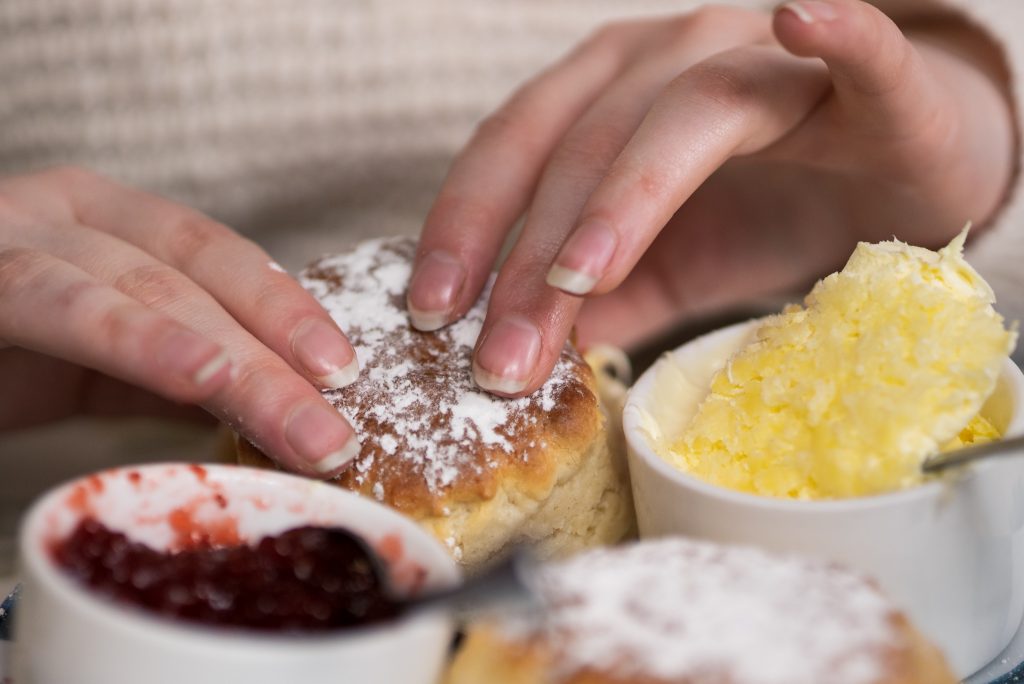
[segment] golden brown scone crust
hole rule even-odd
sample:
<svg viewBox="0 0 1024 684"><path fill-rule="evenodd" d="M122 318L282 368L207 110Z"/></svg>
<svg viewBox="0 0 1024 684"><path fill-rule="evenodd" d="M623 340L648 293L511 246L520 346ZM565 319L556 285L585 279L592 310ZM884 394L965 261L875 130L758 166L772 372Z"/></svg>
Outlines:
<svg viewBox="0 0 1024 684"><path fill-rule="evenodd" d="M481 565L511 542L522 540L538 545L544 555L559 555L597 543L615 542L632 528L633 514L620 439L609 439L609 422L599 402L595 374L570 344L564 348L551 379L537 393L524 399L502 400L477 389L471 377L471 352L484 315L487 293L461 320L437 332L423 333L408 327L403 299L416 243L410 239L386 239L361 244L348 253L323 258L312 264L299 278L344 328L360 358L361 377L350 387L324 392L326 398L353 421L362 440L362 450L352 466L336 480L340 486L383 502L420 521L467 567ZM239 439L238 462L265 467L274 465L257 447Z"/></svg>
<svg viewBox="0 0 1024 684"><path fill-rule="evenodd" d="M713 678L701 679L690 678L670 680L637 675L625 677L584 669L565 678L554 678L552 662L554 657L540 642L518 643L504 639L494 630L482 626L473 630L462 644L444 679L443 684L579 684L745 684L732 679ZM940 651L930 643L915 629L904 622L902 636L908 646L888 656L887 674L870 684L958 684L959 680L950 671Z"/></svg>
<svg viewBox="0 0 1024 684"><path fill-rule="evenodd" d="M652 624L659 625L671 611L681 616L677 625L667 624L666 630L679 629L678 624L686 625L663 646L692 653L706 647L715 652L709 662L717 662L699 673L683 672L675 676L656 676L644 671L644 664L635 649L625 651L626 672L586 665L587 659L579 657L580 646L564 638L565 623L558 623L558 591L553 602L556 615L551 631L532 631L491 622L475 625L470 630L446 673L443 684L680 684L750 684L738 674L745 668L719 660L727 650L721 650L698 631L708 629L707 623L687 623L685 603L665 606L669 613L653 612ZM822 602L825 611L819 620L807 620L806 633L849 626L851 639L879 672L862 684L956 684L957 680L950 671L941 653L886 601L869 609L862 606L844 612L843 601L881 594L870 581L858 578L858 596L849 596L843 589L851 585L836 583L830 598L823 601L813 588L807 600ZM600 637L597 642L607 653L628 643L630 631L627 601L625 611L606 615L599 611L581 612L588 620L575 625ZM784 679L793 684L809 682L834 684L839 680L810 673L830 670L820 661L823 654L797 649L803 660L792 664L791 676ZM799 636L802 631L786 624L793 612L780 605L777 618L761 622L763 629ZM710 591L728 588L732 578L742 581L742 569L735 575L722 564L693 566L692 572L725 572L723 583ZM856 615L864 616L864 611L880 611L882 632L874 638L863 631L870 628L871 620L857 621ZM743 611L723 605L722 611L733 624L748 618ZM738 658L750 657L747 672L767 653L756 654L754 648L739 651ZM658 590L656 583L646 582L635 588L636 594ZM627 569L611 579L627 584L633 578ZM808 575L808 582L820 589L822 573ZM621 642L608 635L616 629L627 629ZM575 606L588 599L575 595L569 605ZM593 584L601 587L602 576L594 577ZM673 596L655 597L671 604ZM723 629L718 629L723 639L730 637ZM831 567L825 573L843 572ZM765 633L762 639L767 642L770 635ZM574 560L583 563L584 555ZM825 601L835 602L833 609Z"/></svg>

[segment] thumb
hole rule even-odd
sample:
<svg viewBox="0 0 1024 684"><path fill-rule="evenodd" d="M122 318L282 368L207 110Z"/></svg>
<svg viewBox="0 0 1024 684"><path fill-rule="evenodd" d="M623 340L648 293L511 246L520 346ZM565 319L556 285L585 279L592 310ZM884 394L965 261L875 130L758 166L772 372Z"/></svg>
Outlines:
<svg viewBox="0 0 1024 684"><path fill-rule="evenodd" d="M865 127L882 129L891 134L919 127L934 110L938 95L921 57L893 21L878 9L860 0L795 0L776 7L773 23L775 36L786 50L797 56L822 58L828 66L838 100L846 114Z"/></svg>

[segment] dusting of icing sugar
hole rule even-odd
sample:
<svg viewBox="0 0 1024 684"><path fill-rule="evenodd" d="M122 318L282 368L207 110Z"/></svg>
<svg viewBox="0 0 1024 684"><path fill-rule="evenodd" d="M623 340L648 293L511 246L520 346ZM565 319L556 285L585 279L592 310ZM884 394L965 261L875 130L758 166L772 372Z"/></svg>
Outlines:
<svg viewBox="0 0 1024 684"><path fill-rule="evenodd" d="M381 448L389 455L393 455L397 452L398 442L391 434L386 434L381 437L380 442Z"/></svg>
<svg viewBox="0 0 1024 684"><path fill-rule="evenodd" d="M385 331L392 331L407 325L407 315L391 302L397 296L403 296L411 271L411 262L392 261L391 263L377 264L381 243L380 239L360 243L352 252L322 259L314 267L319 271L364 274L370 277L346 279L345 288L331 289L326 281L305 277L308 271L299 280L320 302L336 322L347 331L357 324L361 333L353 344L361 368L368 368L374 361L376 352L385 338Z"/></svg>
<svg viewBox="0 0 1024 684"><path fill-rule="evenodd" d="M509 445L508 439L496 430L508 420L508 411L501 401L496 401L481 393L465 393L449 407L452 433L457 439L474 436L486 444L495 444L507 449Z"/></svg>
<svg viewBox="0 0 1024 684"><path fill-rule="evenodd" d="M762 684L869 684L880 680L887 655L902 645L890 621L896 611L880 592L861 577L834 566L798 558L773 556L754 549L725 547L677 538L644 542L618 548L595 550L541 570L537 583L541 595L551 606L543 623L511 618L502 623L504 632L512 639L541 638L553 651L557 679L564 680L587 669L624 677L639 675L674 681L702 674L711 680Z"/></svg>
<svg viewBox="0 0 1024 684"><path fill-rule="evenodd" d="M362 372L359 380L344 389L324 391L325 397L351 420L364 444L353 469L354 485L362 486L392 475L406 481L398 472L414 471L434 494L454 484L461 477L472 478L497 465L497 451L526 462L530 455L512 443L511 437L539 425L536 413L554 411L564 391L582 391L576 368L583 361L567 346L548 381L533 396L517 399L498 398L478 389L472 379L471 354L482 326L493 277L479 300L465 316L438 331L428 334L411 329L405 309L405 294L416 242L400 238L370 240L345 253L324 257L305 270L298 280L315 296L352 341Z"/></svg>

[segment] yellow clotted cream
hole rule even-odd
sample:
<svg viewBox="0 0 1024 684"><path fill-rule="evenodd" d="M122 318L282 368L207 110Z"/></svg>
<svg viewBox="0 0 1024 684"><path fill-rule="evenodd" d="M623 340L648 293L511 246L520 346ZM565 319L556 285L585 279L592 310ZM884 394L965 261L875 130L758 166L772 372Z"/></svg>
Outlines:
<svg viewBox="0 0 1024 684"><path fill-rule="evenodd" d="M898 242L860 243L843 270L819 281L802 306L793 306L765 320L751 343L731 357L712 378L710 389L687 428L663 456L676 467L715 484L742 491L778 497L807 499L853 497L904 488L921 482L921 460L940 450L999 438L996 429L977 413L994 389L1001 365L1014 346L1016 335L993 309L994 296L989 286L962 257L966 230L938 253Z"/></svg>

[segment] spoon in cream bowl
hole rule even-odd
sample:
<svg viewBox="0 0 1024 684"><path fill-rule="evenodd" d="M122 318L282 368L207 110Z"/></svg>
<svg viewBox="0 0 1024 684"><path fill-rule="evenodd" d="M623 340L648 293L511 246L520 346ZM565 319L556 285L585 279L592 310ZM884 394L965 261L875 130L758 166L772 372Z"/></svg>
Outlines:
<svg viewBox="0 0 1024 684"><path fill-rule="evenodd" d="M922 471L926 474L934 474L951 468L965 465L981 459L1003 457L1024 456L1024 434L1004 439L936 454L927 458L922 464Z"/></svg>

